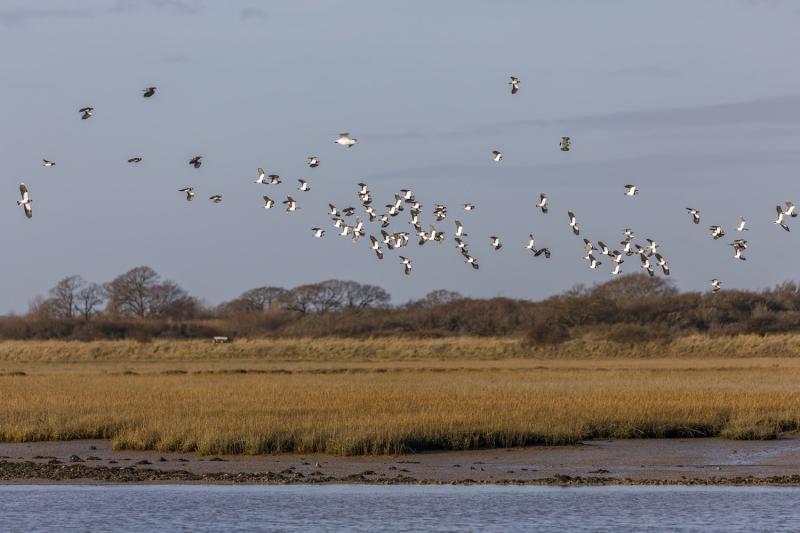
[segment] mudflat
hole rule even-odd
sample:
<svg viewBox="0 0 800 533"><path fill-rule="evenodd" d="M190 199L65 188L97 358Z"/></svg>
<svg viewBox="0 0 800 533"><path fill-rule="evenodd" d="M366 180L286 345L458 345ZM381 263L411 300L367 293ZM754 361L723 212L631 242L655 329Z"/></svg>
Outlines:
<svg viewBox="0 0 800 533"><path fill-rule="evenodd" d="M0 483L66 483L89 482L132 483L356 483L499 484L655 484L800 485L800 436L790 435L767 441L734 441L715 438L594 440L568 446L545 446L453 452L428 452L408 455L347 457L319 454L297 454L214 456L146 451L114 450L108 440L86 440L51 442L0 443Z"/></svg>

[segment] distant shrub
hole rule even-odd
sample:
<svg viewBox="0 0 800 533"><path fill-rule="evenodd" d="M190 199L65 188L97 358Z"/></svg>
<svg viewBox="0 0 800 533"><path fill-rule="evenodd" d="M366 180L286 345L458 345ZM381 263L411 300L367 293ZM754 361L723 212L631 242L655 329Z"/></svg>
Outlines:
<svg viewBox="0 0 800 533"><path fill-rule="evenodd" d="M528 345L536 347L551 346L556 346L569 340L571 336L569 330L561 321L554 317L547 317L549 318L535 320L532 325L528 328L525 338Z"/></svg>
<svg viewBox="0 0 800 533"><path fill-rule="evenodd" d="M694 292L680 293L668 279L640 274L627 275L589 287L579 286L539 302L507 298L473 299L445 290L432 291L424 299L397 306L389 305L389 294L379 287L339 279L287 289L266 286L248 290L238 298L212 309L204 307L172 282L164 282L152 269L136 268L119 278L105 312L99 309L106 292L97 284L85 286L98 291L87 311L71 309L82 296L75 289L83 282L74 275L61 281L47 298L33 298L27 316L0 317L0 339L64 339L89 340L234 337L331 337L354 338L398 336L437 338L460 336L524 338L530 345L551 346L582 336L630 345L651 341L667 341L674 336L701 333L717 336L800 332L800 285L791 281L763 291L724 290L716 294ZM136 284L149 286L151 301L149 307L131 311L124 289Z"/></svg>
<svg viewBox="0 0 800 533"><path fill-rule="evenodd" d="M669 335L656 325L652 326L645 326L638 324L624 323L622 324L614 324L604 328L605 336L607 340L621 344L633 345L656 341L665 341L669 340Z"/></svg>

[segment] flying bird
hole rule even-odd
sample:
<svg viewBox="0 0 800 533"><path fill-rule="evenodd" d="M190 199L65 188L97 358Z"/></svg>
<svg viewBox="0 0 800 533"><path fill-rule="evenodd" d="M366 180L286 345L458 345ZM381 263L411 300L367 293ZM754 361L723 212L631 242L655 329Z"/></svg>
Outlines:
<svg viewBox="0 0 800 533"><path fill-rule="evenodd" d="M550 252L549 248L545 247L540 249L537 249L534 244L535 240L533 234L529 234L529 241L525 248L529 250L533 253L534 257L538 257L540 255L544 254L545 258L550 259Z"/></svg>
<svg viewBox="0 0 800 533"><path fill-rule="evenodd" d="M789 201L785 201L786 209L784 212L784 214L793 218L798 216L795 204Z"/></svg>
<svg viewBox="0 0 800 533"><path fill-rule="evenodd" d="M142 161L142 158L137 156L128 159L127 162L130 163L134 164L139 163Z"/></svg>
<svg viewBox="0 0 800 533"><path fill-rule="evenodd" d="M454 235L456 237L464 237L468 236L467 234L463 232L463 226L461 222L457 220L455 220L456 231Z"/></svg>
<svg viewBox="0 0 800 533"><path fill-rule="evenodd" d="M669 266L664 258L660 254L656 253L654 254L656 261L656 265L662 268L664 275L669 276L670 272Z"/></svg>
<svg viewBox="0 0 800 533"><path fill-rule="evenodd" d="M148 87L143 90L143 97L148 98L152 97L155 94L157 87L153 86L149 87Z"/></svg>
<svg viewBox="0 0 800 533"><path fill-rule="evenodd" d="M746 221L744 217L743 216L739 216L739 223L736 228L736 231L739 232L746 231L750 231L745 227L746 225Z"/></svg>
<svg viewBox="0 0 800 533"><path fill-rule="evenodd" d="M632 244L630 240L624 240L626 241L621 241L620 243L623 247L622 253L623 253L627 256L631 256L633 255Z"/></svg>
<svg viewBox="0 0 800 533"><path fill-rule="evenodd" d="M627 190L623 193L627 196L634 196L639 194L639 190L637 186L629 184L623 187Z"/></svg>
<svg viewBox="0 0 800 533"><path fill-rule="evenodd" d="M712 288L712 292L715 293L719 292L721 289L721 280L715 278L709 281Z"/></svg>
<svg viewBox="0 0 800 533"><path fill-rule="evenodd" d="M265 181L266 175L264 170L262 167L258 167L257 171L258 175L257 179L255 181L256 184L266 184L267 182Z"/></svg>
<svg viewBox="0 0 800 533"><path fill-rule="evenodd" d="M470 255L466 255L465 258L465 262L473 267L473 269L478 270L479 268L479 264L477 260L472 256Z"/></svg>
<svg viewBox="0 0 800 533"><path fill-rule="evenodd" d="M292 196L287 196L287 200L283 201L283 204L287 205L286 211L289 212L293 212L297 210L298 209L296 201L294 200Z"/></svg>
<svg viewBox="0 0 800 533"><path fill-rule="evenodd" d="M345 133L340 133L338 138L334 141L335 143L349 148L358 143L358 139L351 138L347 132L343 132Z"/></svg>
<svg viewBox="0 0 800 533"><path fill-rule="evenodd" d="M464 206L464 210L467 211L471 211L476 209L476 206L473 204L469 203L465 203Z"/></svg>
<svg viewBox="0 0 800 533"><path fill-rule="evenodd" d="M570 137L562 137L560 143L560 150L563 151L569 151L572 143Z"/></svg>
<svg viewBox="0 0 800 533"><path fill-rule="evenodd" d="M715 225L714 226L710 226L709 229L711 231L711 235L714 240L718 240L719 239L725 235L725 232L723 228L719 226Z"/></svg>
<svg viewBox="0 0 800 533"><path fill-rule="evenodd" d="M312 190L306 181L302 179L298 179L298 190L305 192Z"/></svg>
<svg viewBox="0 0 800 533"><path fill-rule="evenodd" d="M519 88L520 82L519 78L514 76L510 76L510 80L509 84L511 87L511 94L514 95L518 92Z"/></svg>
<svg viewBox="0 0 800 533"><path fill-rule="evenodd" d="M575 235L579 235L580 233L580 229L578 224L577 223L575 214L571 211L568 211L569 223L569 225Z"/></svg>
<svg viewBox="0 0 800 533"><path fill-rule="evenodd" d="M492 153L493 157L493 161L498 162L502 161L503 155L501 152L497 150L493 150Z"/></svg>
<svg viewBox="0 0 800 533"><path fill-rule="evenodd" d="M410 275L412 267L412 261L409 259L403 256L399 256L400 261L401 263L404 267L404 271L405 275Z"/></svg>
<svg viewBox="0 0 800 533"><path fill-rule="evenodd" d="M21 199L16 201L18 206L22 206L26 217L31 220L32 216L32 205L31 207L32 200L29 196L29 192L27 187L24 182L20 183L19 188L21 196Z"/></svg>
<svg viewBox="0 0 800 533"><path fill-rule="evenodd" d="M185 187L177 191L182 192L186 194L186 200L190 202L194 199L195 195L195 193L193 187Z"/></svg>
<svg viewBox="0 0 800 533"><path fill-rule="evenodd" d="M499 250L502 246L502 244L500 238L496 236L492 236L490 237L491 245L494 249L495 250Z"/></svg>
<svg viewBox="0 0 800 533"><path fill-rule="evenodd" d="M322 238L325 234L325 230L317 227L311 229L312 232L314 237L318 238Z"/></svg>
<svg viewBox="0 0 800 533"><path fill-rule="evenodd" d="M698 209L692 208L688 208L687 206L686 211L691 215L693 224L699 224L700 220L700 212Z"/></svg>
<svg viewBox="0 0 800 533"><path fill-rule="evenodd" d="M312 155L307 158L307 163L309 167L314 168L318 167L320 163L320 161L317 157Z"/></svg>
<svg viewBox="0 0 800 533"><path fill-rule="evenodd" d="M778 214L777 218L774 222L774 224L778 225L784 229L785 231L789 232L790 230L789 226L784 221L784 215L786 214L779 205L775 207Z"/></svg>
<svg viewBox="0 0 800 533"><path fill-rule="evenodd" d="M53 161L47 160L48 159L43 159L43 166L46 167L51 167L56 165L57 164Z"/></svg>
<svg viewBox="0 0 800 533"><path fill-rule="evenodd" d="M78 111L82 114L81 119L84 120L88 119L93 116L94 107L87 107L89 106L82 108Z"/></svg>
<svg viewBox="0 0 800 533"><path fill-rule="evenodd" d="M546 194L544 193L540 193L540 199L539 203L535 205L535 207L540 208L543 214L547 214L548 212L548 198Z"/></svg>
<svg viewBox="0 0 800 533"><path fill-rule="evenodd" d="M193 166L195 168L200 168L202 164L202 156L195 156L189 161L189 165Z"/></svg>
<svg viewBox="0 0 800 533"><path fill-rule="evenodd" d="M654 275L654 270L649 258L643 255L641 255L641 268L642 268L647 271L650 276L653 277Z"/></svg>
<svg viewBox="0 0 800 533"><path fill-rule="evenodd" d="M747 260L742 254L747 248L747 240L738 239L729 244L734 248L734 259L743 260Z"/></svg>
<svg viewBox="0 0 800 533"><path fill-rule="evenodd" d="M222 196L217 194L218 195L213 195L210 197L208 198L214 203L220 203L222 200Z"/></svg>
<svg viewBox="0 0 800 533"><path fill-rule="evenodd" d="M265 195L264 194L263 198L265 205L264 204L264 209L271 209L274 205L275 202L269 197Z"/></svg>
<svg viewBox="0 0 800 533"><path fill-rule="evenodd" d="M377 258L383 260L383 252L380 245L380 241L374 237L375 236L370 235L371 246L370 247L376 254Z"/></svg>

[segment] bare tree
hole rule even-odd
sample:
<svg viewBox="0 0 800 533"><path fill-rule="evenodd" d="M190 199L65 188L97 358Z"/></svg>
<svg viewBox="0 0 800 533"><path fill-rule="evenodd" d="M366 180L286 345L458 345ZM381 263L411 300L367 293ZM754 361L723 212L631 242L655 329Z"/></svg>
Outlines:
<svg viewBox="0 0 800 533"><path fill-rule="evenodd" d="M315 289L312 294L312 303L315 313L324 313L334 311L343 307L347 290L347 282L339 280L327 280L313 285Z"/></svg>
<svg viewBox="0 0 800 533"><path fill-rule="evenodd" d="M643 273L631 273L597 285L584 294L596 297L604 297L615 303L637 302L657 296L673 295L678 293L672 280L661 277L651 277Z"/></svg>
<svg viewBox="0 0 800 533"><path fill-rule="evenodd" d="M132 269L116 278L106 285L106 290L108 297L108 310L117 315L142 318L157 317L172 317L173 313L184 314L189 307L196 308L196 301L187 295L183 289L172 281L162 281L160 277L151 267L141 266Z"/></svg>
<svg viewBox="0 0 800 533"><path fill-rule="evenodd" d="M92 317L96 315L101 304L105 301L106 295L106 291L102 285L95 283L89 283L78 291L76 298L76 310L84 320L88 322Z"/></svg>
<svg viewBox="0 0 800 533"><path fill-rule="evenodd" d="M43 296L37 295L29 301L27 316L43 318L52 316L51 309L51 305L52 303L50 299L45 299Z"/></svg>
<svg viewBox="0 0 800 533"><path fill-rule="evenodd" d="M391 297L389 293L381 287L375 285L363 284L351 281L342 282L344 286L343 303L344 307L353 308L362 308L385 307L389 304Z"/></svg>
<svg viewBox="0 0 800 533"><path fill-rule="evenodd" d="M48 311L51 317L65 319L70 319L74 318L77 308L77 293L86 283L82 277L74 275L61 280L49 291L50 297L48 300Z"/></svg>
<svg viewBox="0 0 800 533"><path fill-rule="evenodd" d="M253 311L264 311L271 307L287 290L279 287L264 286L251 289L243 293L239 298L249 306Z"/></svg>
<svg viewBox="0 0 800 533"><path fill-rule="evenodd" d="M280 300L285 308L304 314L311 313L325 313L347 308L385 307L391 298L388 292L378 286L361 284L353 281L337 280L328 280L318 283L299 286L284 293Z"/></svg>
<svg viewBox="0 0 800 533"><path fill-rule="evenodd" d="M421 299L412 303L415 305L427 308L439 305L450 303L454 301L463 300L464 298L460 293L443 289L439 289L430 292Z"/></svg>
<svg viewBox="0 0 800 533"><path fill-rule="evenodd" d="M166 281L153 285L150 292L150 316L160 318L186 319L192 318L196 315L199 305L196 299L189 296L177 283L170 281Z"/></svg>
<svg viewBox="0 0 800 533"><path fill-rule="evenodd" d="M132 269L114 279L105 286L109 298L108 307L111 312L118 315L130 315L143 318L149 313L149 294L152 288L159 280L158 274L151 267L141 266Z"/></svg>
<svg viewBox="0 0 800 533"><path fill-rule="evenodd" d="M316 284L309 284L296 287L285 292L280 299L281 304L287 309L302 314L306 314L315 312L314 300L317 290Z"/></svg>
<svg viewBox="0 0 800 533"><path fill-rule="evenodd" d="M285 289L278 287L264 286L247 290L237 298L219 305L217 309L217 313L222 316L228 316L239 313L261 313L280 303L282 296L286 293Z"/></svg>

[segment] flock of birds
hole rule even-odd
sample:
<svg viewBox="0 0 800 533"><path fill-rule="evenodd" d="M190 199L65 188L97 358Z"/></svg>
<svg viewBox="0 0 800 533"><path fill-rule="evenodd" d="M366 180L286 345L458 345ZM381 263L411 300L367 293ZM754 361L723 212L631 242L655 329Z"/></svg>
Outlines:
<svg viewBox="0 0 800 533"><path fill-rule="evenodd" d="M420 247L430 242L440 244L446 240L446 232L429 223L424 230L422 221L423 207L411 190L403 189L394 194L394 201L379 212L373 203L373 196L366 183L359 183L356 196L369 223L379 223L380 238L369 234L370 248L381 261L384 257L384 250L397 251L408 246L412 238L411 231L389 231L390 224L407 208L413 233ZM626 228L617 248L610 247L602 241L593 242L584 238L585 260L589 269L598 269L603 263L597 256L607 256L613 267L609 273L614 276L621 274L624 257L638 256L641 268L652 277L658 268L666 276L670 275L669 264L659 250L659 243L647 237L645 246L634 242L635 234L631 228ZM355 207L338 208L333 204L329 204L328 215L339 236L349 238L355 243L367 235L364 219ZM477 270L480 266L479 261L470 252L463 223L454 218L453 240L465 263ZM786 231L791 231L786 220L799 216L793 202L785 201L785 208L776 205L777 218L774 223ZM551 252L548 246L537 247L534 235L529 233L528 243L523 247L535 257L551 258ZM27 186L24 182L19 185L21 199L16 202L22 207L27 218L32 218L32 200ZM283 182L278 174L266 174L265 169L258 167L255 183L261 185L278 185ZM743 254L747 249L748 241L739 237L731 242L736 260L746 260ZM345 131L332 142L349 149L359 143ZM447 218L448 210L445 205L435 204L432 213L435 222L440 223ZM568 210L568 224L574 235L579 236L581 231L576 214ZM549 213L548 196L542 192L535 206L544 216ZM291 194L282 201L286 212L295 212L301 208ZM721 225L711 225L708 229L713 240L719 240L727 234ZM404 255L397 255L405 275L411 274L413 261ZM640 194L639 186L626 183L624 190L625 197L634 197ZM189 203L195 199L195 191L192 185L179 189ZM559 142L560 151L569 152L572 145L570 137L564 135ZM512 76L509 83L511 95L516 95L520 88L520 78ZM503 245L500 237L491 234L489 240L493 251L499 251ZM87 105L79 110L82 121L93 117L94 108ZM687 207L692 222L697 225L701 219L700 209ZM203 156L196 155L187 163L198 170L203 164ZM298 192L309 192L311 187L307 180L298 179ZM320 165L320 159L312 154L306 161L308 167L314 169ZM748 231L745 218L740 216L735 231L739 233ZM265 194L263 198L265 210L276 207L276 201ZM327 230L314 226L311 231L314 238L324 238ZM157 87L151 86L143 89L143 98L152 98L156 93ZM715 277L710 282L712 292L720 291L723 283ZM504 156L500 150L492 150L491 155L494 162L501 162ZM222 194L214 194L208 199L215 204L223 202ZM462 210L469 212L477 209L475 204L465 203ZM142 157L136 156L126 160L131 164L141 163ZM43 167L54 167L56 162L43 158Z"/></svg>

